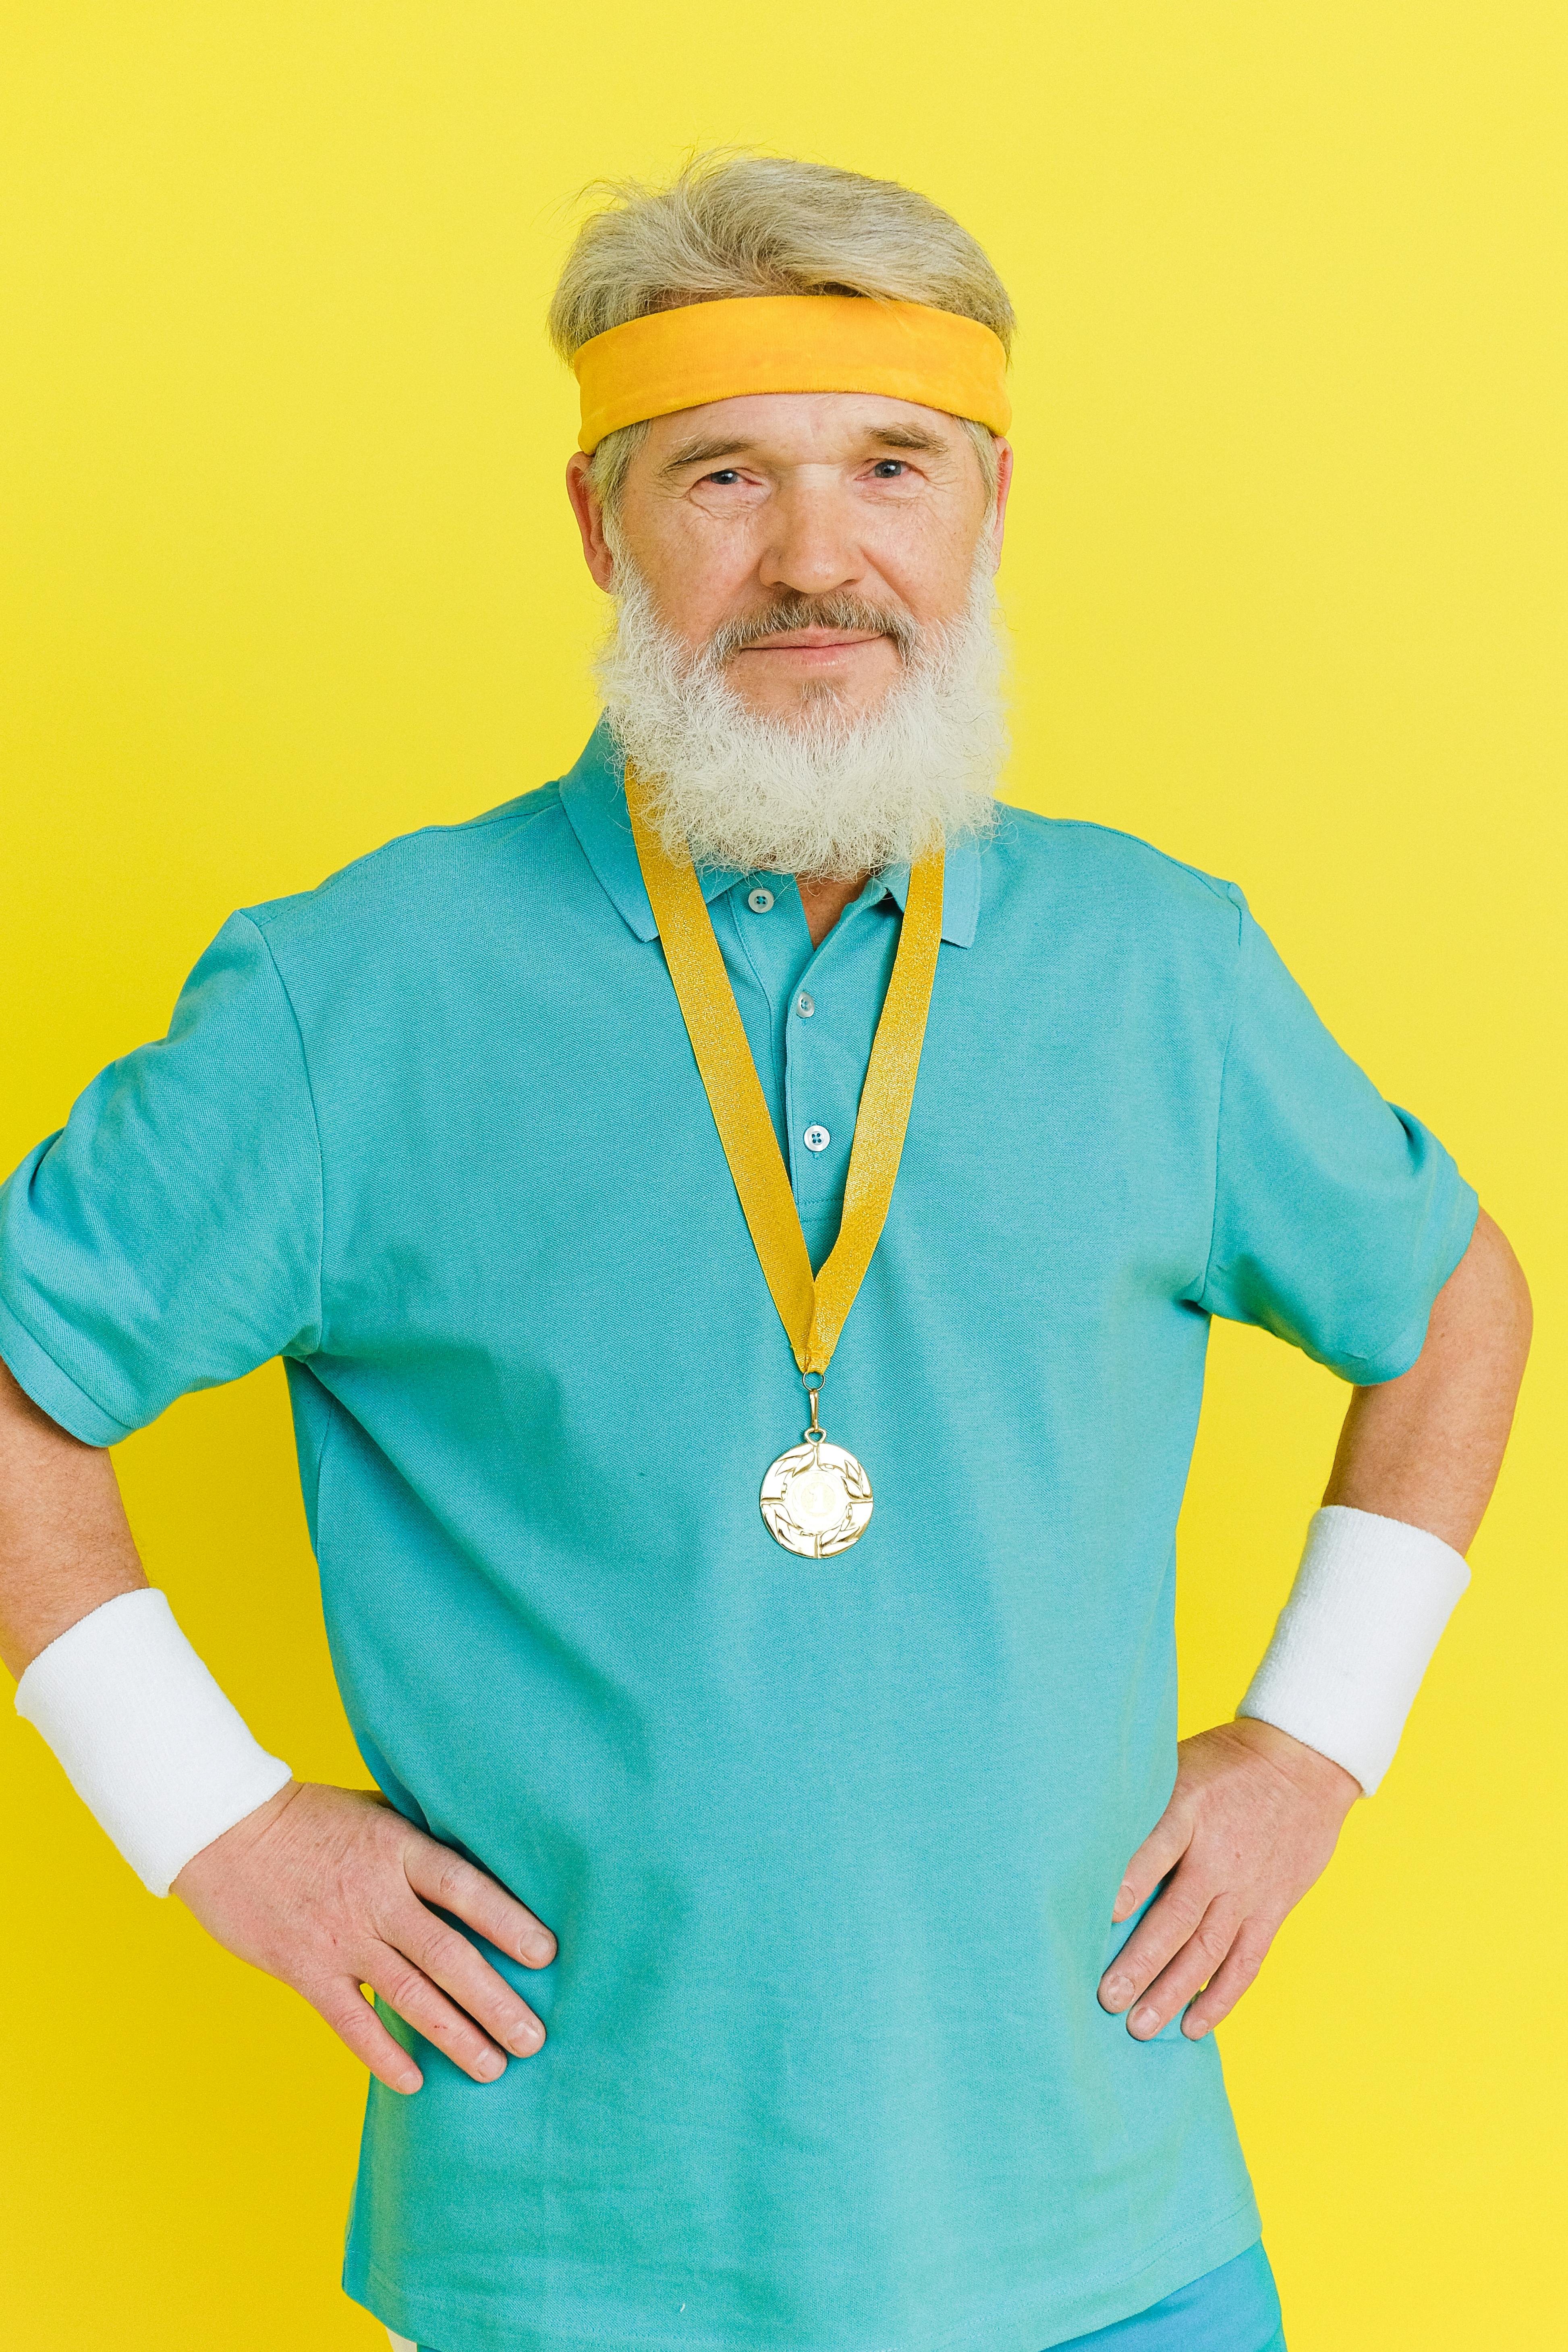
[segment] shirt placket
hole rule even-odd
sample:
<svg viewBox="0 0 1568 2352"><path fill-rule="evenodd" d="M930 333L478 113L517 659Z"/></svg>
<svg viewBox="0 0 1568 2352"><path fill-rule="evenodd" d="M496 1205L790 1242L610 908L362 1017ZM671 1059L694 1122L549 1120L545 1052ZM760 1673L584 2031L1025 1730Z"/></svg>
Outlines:
<svg viewBox="0 0 1568 2352"><path fill-rule="evenodd" d="M729 895L736 938L747 971L769 1003L771 1049L764 1081L812 1261L817 1265L833 1242L840 1215L857 1114L879 1005L868 1001L885 981L886 942L873 936L887 912L877 904L888 895L880 881L871 882L816 950L812 948L797 888L790 877L752 876Z"/></svg>

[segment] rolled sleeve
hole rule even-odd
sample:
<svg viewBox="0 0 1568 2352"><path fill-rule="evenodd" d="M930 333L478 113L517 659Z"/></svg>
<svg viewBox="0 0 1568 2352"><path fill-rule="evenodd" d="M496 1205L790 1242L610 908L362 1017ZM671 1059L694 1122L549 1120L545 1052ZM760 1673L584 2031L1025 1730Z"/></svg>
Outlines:
<svg viewBox="0 0 1568 2352"><path fill-rule="evenodd" d="M0 1355L42 1411L88 1444L109 1444L153 1420L177 1395L234 1379L277 1354L309 1355L321 1341L321 1174L313 1105L297 1022L262 934L249 917L235 915L202 958L181 993L167 1037L114 1063L79 1098L64 1129L35 1148L0 1192Z"/></svg>
<svg viewBox="0 0 1568 2352"><path fill-rule="evenodd" d="M1477 1198L1437 1139L1415 1116L1387 1102L1331 1034L1243 905L1236 1005L1222 1080L1212 1243L1199 1304L1211 1314L1266 1327L1357 1385L1377 1384L1406 1370L1421 1350L1433 1302L1467 1248L1479 1210Z"/></svg>

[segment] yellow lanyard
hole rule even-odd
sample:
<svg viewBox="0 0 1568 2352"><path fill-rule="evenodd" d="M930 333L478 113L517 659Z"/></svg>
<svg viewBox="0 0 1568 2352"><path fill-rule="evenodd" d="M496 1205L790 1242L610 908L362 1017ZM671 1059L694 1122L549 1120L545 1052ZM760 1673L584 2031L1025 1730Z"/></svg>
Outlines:
<svg viewBox="0 0 1568 2352"><path fill-rule="evenodd" d="M942 925L943 859L940 846L911 869L899 945L858 1105L839 1233L832 1252L815 1278L788 1176L731 984L689 855L671 859L647 818L648 791L629 762L626 773L627 804L641 871L695 1057L760 1264L804 1378L821 1381L883 1229L903 1148L936 968Z"/></svg>

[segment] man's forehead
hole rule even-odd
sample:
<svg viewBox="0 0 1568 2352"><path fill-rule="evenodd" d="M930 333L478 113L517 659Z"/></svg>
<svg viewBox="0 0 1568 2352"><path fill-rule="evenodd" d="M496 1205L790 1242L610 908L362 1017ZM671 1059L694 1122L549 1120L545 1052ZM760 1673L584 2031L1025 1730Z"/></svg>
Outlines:
<svg viewBox="0 0 1568 2352"><path fill-rule="evenodd" d="M850 393L760 394L739 395L669 414L650 422L646 447L649 462L661 470L750 455L780 463L834 462L874 446L940 452L954 447L962 429L959 420L939 410L886 394Z"/></svg>

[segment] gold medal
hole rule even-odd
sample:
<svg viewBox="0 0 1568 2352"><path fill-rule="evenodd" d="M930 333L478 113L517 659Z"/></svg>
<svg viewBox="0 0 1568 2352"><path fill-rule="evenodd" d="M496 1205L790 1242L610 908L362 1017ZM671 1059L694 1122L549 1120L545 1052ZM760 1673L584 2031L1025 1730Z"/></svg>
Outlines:
<svg viewBox="0 0 1568 2352"><path fill-rule="evenodd" d="M628 762L625 786L632 834L666 961L723 1150L763 1272L810 1398L811 1421L800 1442L769 1465L760 1494L762 1516L775 1541L796 1555L821 1559L847 1549L858 1540L873 1514L869 1476L853 1454L827 1442L817 1420L816 1393L885 1224L908 1125L940 949L944 862L940 845L911 866L900 940L857 1113L839 1234L821 1270L814 1275L789 1177L690 856L670 857L650 819L647 789Z"/></svg>
<svg viewBox="0 0 1568 2352"><path fill-rule="evenodd" d="M817 1389L809 1392L811 1421L799 1444L775 1459L763 1477L760 1498L762 1517L778 1544L800 1555L820 1559L846 1550L858 1540L872 1516L873 1499L868 1475L852 1454L827 1442L817 1418Z"/></svg>

